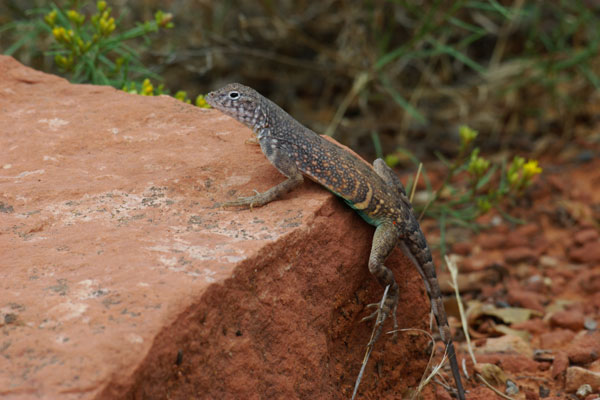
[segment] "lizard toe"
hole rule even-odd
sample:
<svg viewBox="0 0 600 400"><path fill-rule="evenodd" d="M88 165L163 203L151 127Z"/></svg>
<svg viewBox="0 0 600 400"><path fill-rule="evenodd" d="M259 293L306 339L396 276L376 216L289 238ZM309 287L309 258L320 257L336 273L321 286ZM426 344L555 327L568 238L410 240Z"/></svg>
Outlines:
<svg viewBox="0 0 600 400"><path fill-rule="evenodd" d="M255 190L253 191L257 194L254 196L244 197L240 197L236 200L222 203L220 207L243 207L252 209L256 205L260 202L260 198L261 194Z"/></svg>
<svg viewBox="0 0 600 400"><path fill-rule="evenodd" d="M369 304L365 307L369 308L373 308L377 307L377 309L369 315L361 319L361 322L365 322L374 319L376 320L376 323L383 323L387 317L390 310L384 305L382 308L380 303L371 303L373 304Z"/></svg>
<svg viewBox="0 0 600 400"><path fill-rule="evenodd" d="M377 317L379 313L379 310L377 310L367 316L363 317L360 322L366 322L371 320Z"/></svg>

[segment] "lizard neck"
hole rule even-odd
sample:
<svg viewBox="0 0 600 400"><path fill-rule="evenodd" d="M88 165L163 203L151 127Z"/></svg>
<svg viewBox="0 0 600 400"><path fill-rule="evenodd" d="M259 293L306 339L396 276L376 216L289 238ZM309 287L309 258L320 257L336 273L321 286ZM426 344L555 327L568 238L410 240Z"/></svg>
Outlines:
<svg viewBox="0 0 600 400"><path fill-rule="evenodd" d="M262 118L257 118L254 128L257 133L276 135L279 133L287 131L292 132L306 129L306 128L280 107L268 99L263 97L255 113L260 112Z"/></svg>
<svg viewBox="0 0 600 400"><path fill-rule="evenodd" d="M251 117L244 121L258 136L260 139L261 134L264 130L268 129L269 123L268 111L264 104L258 104L255 108L253 113Z"/></svg>

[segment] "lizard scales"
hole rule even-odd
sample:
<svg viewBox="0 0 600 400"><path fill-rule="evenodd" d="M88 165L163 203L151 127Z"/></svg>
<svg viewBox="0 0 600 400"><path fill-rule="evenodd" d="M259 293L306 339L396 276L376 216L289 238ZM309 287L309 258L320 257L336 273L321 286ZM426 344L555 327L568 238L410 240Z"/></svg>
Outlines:
<svg viewBox="0 0 600 400"><path fill-rule="evenodd" d="M256 136L263 152L268 159L287 179L265 192L222 204L226 206L241 206L245 207L262 206L288 192L303 182L303 175L315 181L343 199L347 204L358 212L364 220L376 228L369 260L369 270L383 287L391 285L381 313L375 312L368 319L375 317L382 323L390 313L397 329L396 313L399 288L390 269L385 266L384 261L398 244L418 270L424 281L441 337L446 346L457 389L458 399L465 399L454 348L431 253L399 178L381 159L375 160L372 167L364 161L305 127L278 106L251 88L237 83L232 83L207 95L205 99L213 107L234 118L252 129ZM381 325L375 335L373 342L377 340L382 330Z"/></svg>

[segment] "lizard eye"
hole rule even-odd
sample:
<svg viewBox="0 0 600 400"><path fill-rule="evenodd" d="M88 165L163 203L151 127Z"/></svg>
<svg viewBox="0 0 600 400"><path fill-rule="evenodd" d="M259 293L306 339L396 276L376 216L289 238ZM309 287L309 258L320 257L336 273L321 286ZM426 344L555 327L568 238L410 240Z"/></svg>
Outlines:
<svg viewBox="0 0 600 400"><path fill-rule="evenodd" d="M239 98L240 96L239 92L235 91L232 91L228 93L228 97L233 100L235 100Z"/></svg>

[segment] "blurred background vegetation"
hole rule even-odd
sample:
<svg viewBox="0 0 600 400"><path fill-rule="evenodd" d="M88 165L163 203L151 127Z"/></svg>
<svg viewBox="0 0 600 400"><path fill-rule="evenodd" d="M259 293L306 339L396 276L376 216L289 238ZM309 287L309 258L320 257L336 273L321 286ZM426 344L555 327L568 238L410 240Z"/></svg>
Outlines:
<svg viewBox="0 0 600 400"><path fill-rule="evenodd" d="M459 149L458 127L464 123L480 132L479 144L485 152L509 148L535 154L576 139L589 140L598 114L598 89L600 85L600 2L592 0L546 1L440 1L428 0L416 1L266 0L258 1L210 0L136 1L107 1L120 32L136 27L140 21L153 21L157 10L172 14L173 28L152 33L143 40L128 42L127 47L138 56L148 73L130 77L139 84L146 78L171 90L185 90L190 98L235 80L256 88L319 133L327 132L368 157L391 154L398 148L407 148L420 159L427 159L437 152L451 154ZM0 5L0 50L35 68L65 75L49 53L55 41L50 27L42 21L53 4L65 11L75 8L88 17L96 12L96 2L73 1L5 0Z"/></svg>
<svg viewBox="0 0 600 400"><path fill-rule="evenodd" d="M430 0L412 1L390 0L351 1L337 0L260 0L256 1L216 0L75 1L5 0L0 5L0 50L37 69L60 74L75 82L106 84L141 94L170 93L185 101L233 81L249 84L317 132L329 134L370 160L383 155L390 165L414 172L419 162L440 159L447 169L438 180L445 183L435 191L428 180L429 202L442 198L457 174L468 171L472 176L462 193L470 193L471 208L485 211L510 184L510 167L516 180L542 172L536 162L510 158L518 154L534 160L549 154L562 159L585 161L593 155L584 146L599 142L600 94L600 0L530 1L463 0L453 1ZM488 173L489 163L479 156L479 150L506 171L499 179ZM531 182L520 182L520 194ZM494 188L484 189L485 184L495 180ZM487 198L475 197L485 190Z"/></svg>

